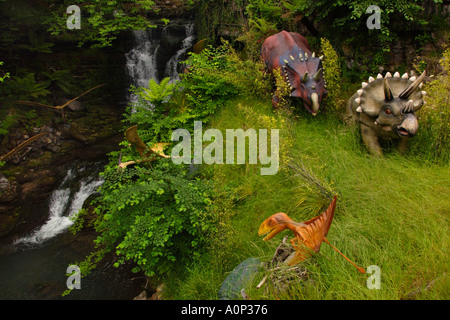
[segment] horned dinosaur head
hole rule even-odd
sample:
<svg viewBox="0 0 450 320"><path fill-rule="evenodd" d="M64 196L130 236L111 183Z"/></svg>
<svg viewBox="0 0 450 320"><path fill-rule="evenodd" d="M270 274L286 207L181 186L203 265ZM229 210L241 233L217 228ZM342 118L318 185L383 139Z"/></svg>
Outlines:
<svg viewBox="0 0 450 320"><path fill-rule="evenodd" d="M401 76L397 71L393 76L388 72L384 77L379 73L376 80L371 76L368 81L362 83L362 88L357 91L358 97L354 100L358 106L356 111L367 115L373 119L375 125L380 126L383 130L393 132L402 137L412 137L417 133L418 127L417 118L415 114L424 104L423 97L427 92L421 90L423 81L426 75L425 70L418 78L414 77L409 78L407 72Z"/></svg>
<svg viewBox="0 0 450 320"><path fill-rule="evenodd" d="M292 91L290 97L299 98L303 101L305 107L311 114L316 115L319 109L323 97L328 93L325 87L323 76L322 60L323 56L317 58L313 52L310 57L309 57L307 52L300 51L296 56L289 55L289 60L284 60L285 64L283 70L285 78Z"/></svg>

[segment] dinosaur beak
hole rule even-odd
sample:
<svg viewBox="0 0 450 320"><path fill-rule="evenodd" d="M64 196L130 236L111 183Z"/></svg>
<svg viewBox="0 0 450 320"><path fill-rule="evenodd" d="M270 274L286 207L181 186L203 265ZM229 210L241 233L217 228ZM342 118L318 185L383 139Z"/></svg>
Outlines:
<svg viewBox="0 0 450 320"><path fill-rule="evenodd" d="M265 241L269 240L275 236L277 234L286 229L286 222L291 220L286 214L282 213L276 213L265 220L260 226L258 231L258 235L261 236L267 234L263 239Z"/></svg>

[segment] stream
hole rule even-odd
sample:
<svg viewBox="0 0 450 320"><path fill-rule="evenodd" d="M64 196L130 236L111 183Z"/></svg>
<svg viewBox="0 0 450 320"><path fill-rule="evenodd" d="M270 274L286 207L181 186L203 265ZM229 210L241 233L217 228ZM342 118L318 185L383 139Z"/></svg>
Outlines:
<svg viewBox="0 0 450 320"><path fill-rule="evenodd" d="M103 181L99 174L106 162L77 161L65 165L65 176L48 198L46 207L32 207L36 212L44 210L48 217L46 221L31 232L22 235L0 253L0 300L57 299L92 300L105 300L132 299L140 293L145 282L144 276L131 273L131 266L113 267L113 257L105 258L95 270L81 280L81 289L72 291L68 296L60 296L66 290L67 266L81 261L94 249L93 241L96 237L95 232L83 232L73 235L68 229L74 222L74 217L92 194L96 193ZM165 77L170 77L171 82L178 81L179 62L185 60L187 51L192 47L194 39L194 28L192 22L183 22L154 29L131 31L132 47L126 55L125 73L129 76L129 84L137 86L147 86L149 79L153 78L158 81ZM128 95L128 102L134 102L135 97Z"/></svg>
<svg viewBox="0 0 450 320"><path fill-rule="evenodd" d="M76 161L67 166L65 176L59 185L51 194L48 200L48 217L46 222L31 232L18 239L11 244L7 254L0 255L0 299L64 299L60 294L66 290L66 271L68 266L82 260L93 248L92 242L95 237L95 233L73 235L68 229L74 224L74 218L89 196L93 195L102 184L104 180L98 175L105 163L101 162L92 163ZM82 290L75 290L65 299L131 299L140 289L140 282L133 283L129 280L134 276L128 272L116 274L117 269L112 267L111 263L100 264L100 268L82 280Z"/></svg>

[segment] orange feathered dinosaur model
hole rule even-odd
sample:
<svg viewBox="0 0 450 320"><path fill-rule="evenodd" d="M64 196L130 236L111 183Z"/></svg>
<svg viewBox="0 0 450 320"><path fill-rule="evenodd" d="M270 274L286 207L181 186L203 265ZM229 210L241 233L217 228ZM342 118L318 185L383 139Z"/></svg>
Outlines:
<svg viewBox="0 0 450 320"><path fill-rule="evenodd" d="M259 235L267 234L263 240L265 241L270 239L280 232L286 229L290 230L295 234L295 238L291 240L295 253L287 258L285 263L289 265L294 265L306 259L314 253L319 252L322 242L326 242L329 245L357 268L360 273L365 273L365 270L361 267L359 267L351 261L337 249L329 243L326 237L330 228L335 211L337 195L335 195L329 206L321 215L302 223L298 223L289 218L286 214L281 212L273 215L266 219L261 225L258 232Z"/></svg>

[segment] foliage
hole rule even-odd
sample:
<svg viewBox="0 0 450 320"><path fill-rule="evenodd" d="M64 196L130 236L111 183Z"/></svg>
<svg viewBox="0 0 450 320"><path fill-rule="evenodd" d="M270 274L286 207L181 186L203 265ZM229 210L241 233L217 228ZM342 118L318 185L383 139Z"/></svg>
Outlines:
<svg viewBox="0 0 450 320"><path fill-rule="evenodd" d="M321 48L324 55L323 66L324 72L324 80L327 85L328 94L325 102L327 107L327 110L331 112L342 112L343 106L345 105L345 101L341 98L342 94L341 84L343 81L341 71L341 62L338 55L330 43L328 39L321 38Z"/></svg>
<svg viewBox="0 0 450 320"><path fill-rule="evenodd" d="M10 77L10 74L11 73L7 72L6 73L2 71L3 75L1 76L0 77L0 83L4 82L4 80ZM1 61L0 62L0 66L1 66L5 63Z"/></svg>
<svg viewBox="0 0 450 320"><path fill-rule="evenodd" d="M31 29L28 31L28 35L30 44L26 44L20 45L20 47L29 50L30 52L43 53L52 53L51 47L55 45L53 43L45 42L46 35L44 34L37 35L35 31Z"/></svg>
<svg viewBox="0 0 450 320"><path fill-rule="evenodd" d="M119 33L125 30L132 30L145 29L153 26L150 21L146 18L146 13L154 11L154 1L149 1L129 0L125 1L115 0L105 1L95 0L87 2L83 0L67 0L63 1L47 0L52 7L51 16L45 22L51 35L63 37L76 37L79 46L86 44L91 44L91 47L102 47L111 46L112 41L116 39ZM81 10L81 29L69 30L66 25L67 20L70 15L66 14L66 9L71 5L78 5Z"/></svg>
<svg viewBox="0 0 450 320"><path fill-rule="evenodd" d="M244 7L248 0L189 0L188 2L190 10L195 13L195 23L196 29L199 39L208 39L208 42L215 45L220 42L220 36L221 32L239 32L241 28L241 25L244 20Z"/></svg>
<svg viewBox="0 0 450 320"><path fill-rule="evenodd" d="M323 0L319 1L307 0L290 0L285 3L287 8L294 13L303 14L307 17L313 18L315 21L327 24L332 28L328 31L334 35L343 35L346 39L342 39L355 45L361 42L367 43L370 41L381 46L384 51L390 51L390 44L394 41L399 38L400 32L410 29L422 28L428 24L427 19L422 13L423 12L422 1L417 0L401 1L380 0L376 1L368 0L361 1L349 0L337 1ZM370 15L366 13L367 8L372 5L376 5L380 7L381 11L381 30L374 29L369 31L365 23ZM442 5L442 1L438 0L433 0L436 5Z"/></svg>
<svg viewBox="0 0 450 320"><path fill-rule="evenodd" d="M70 95L73 94L74 90L74 86L70 80L68 79L72 79L72 76L69 70L65 69L61 70L52 70L48 72L43 71L42 74L44 76L50 81L50 84L55 86L62 90L65 93Z"/></svg>
<svg viewBox="0 0 450 320"><path fill-rule="evenodd" d="M248 57L249 58L255 61L259 61L261 54L261 48L262 44L266 38L278 32L275 24L269 22L262 18L254 17L256 18L249 18L248 24L245 28L245 32L237 39L245 44L245 51Z"/></svg>
<svg viewBox="0 0 450 320"><path fill-rule="evenodd" d="M225 101L229 100L240 95L264 96L268 94L269 80L262 72L263 68L262 64L249 61L242 61L228 42L223 41L223 44L217 48L210 46L206 48L199 54L192 54L188 62L191 66L192 71L187 74L183 80L188 103L198 112L201 118L207 119L218 107L223 105Z"/></svg>
<svg viewBox="0 0 450 320"><path fill-rule="evenodd" d="M222 105L227 100L236 96L239 92L237 87L230 80L229 68L231 65L226 59L230 49L224 46L216 48L208 46L199 54L191 54L191 58L189 62L192 66L192 71L185 76L184 81L186 88L186 95L188 102L199 114L200 118L204 118L213 114L217 107Z"/></svg>
<svg viewBox="0 0 450 320"><path fill-rule="evenodd" d="M0 125L0 136L4 136L8 135L9 131L10 128L14 126L17 116L14 114L9 113L1 120Z"/></svg>
<svg viewBox="0 0 450 320"><path fill-rule="evenodd" d="M136 93L146 100L151 102L156 108L161 107L162 104L172 95L174 90L176 86L174 83L169 83L170 79L169 77L165 77L159 84L153 79L149 80L148 88L142 87L141 90ZM154 110L157 112L160 110Z"/></svg>
<svg viewBox="0 0 450 320"><path fill-rule="evenodd" d="M283 13L283 6L280 1L270 0L249 0L246 8L246 12L248 16L253 17L258 17L266 20L267 21L276 21L280 19Z"/></svg>
<svg viewBox="0 0 450 320"><path fill-rule="evenodd" d="M423 153L424 150L429 149L430 159L433 162L448 164L450 157L450 112L449 108L450 102L450 48L448 45L441 59L440 63L443 69L442 73L423 87L427 94L424 98L425 104L418 113L419 115L419 130L415 143L413 152Z"/></svg>
<svg viewBox="0 0 450 320"><path fill-rule="evenodd" d="M136 265L135 271L144 271L147 276L157 275L162 276L169 274L176 264L183 264L199 254L209 233L214 231L214 223L207 214L207 208L211 201L207 184L199 180L188 177L186 168L174 164L169 160L155 163L151 168L138 167L130 168L124 171L119 171L114 167L107 167L103 174L105 182L101 189L102 194L95 211L98 215L96 229L100 234L96 241L97 245L103 246L109 251L114 250L119 258L115 267L127 261L133 261Z"/></svg>
<svg viewBox="0 0 450 320"><path fill-rule="evenodd" d="M152 144L158 142L166 142L170 141L172 130L182 127L191 117L188 110L184 110L178 106L172 98L176 92L180 89L178 84L169 83L170 78L164 78L159 85L154 79L150 79L148 87L131 88L137 98L137 102L127 107L125 115L127 122L134 124L138 124L140 135L143 140Z"/></svg>
<svg viewBox="0 0 450 320"><path fill-rule="evenodd" d="M37 81L34 73L27 73L24 77L14 76L0 89L3 94L13 99L21 100L25 100L31 97L33 98L44 97L51 93L47 88L50 84L50 81Z"/></svg>
<svg viewBox="0 0 450 320"><path fill-rule="evenodd" d="M290 87L280 71L279 67L274 73L273 71L273 75L275 79L275 85L276 89L274 93L273 99L274 99L278 102L278 106L280 109L285 111L291 114L293 110L292 110L291 106L292 100L290 97L291 91Z"/></svg>
<svg viewBox="0 0 450 320"><path fill-rule="evenodd" d="M284 19L283 10L284 12L281 2L275 1L249 0L246 9L246 15L247 19L245 24L243 24L243 34L237 39L245 43L245 52L250 59L257 61L260 59L260 52L263 41L268 37L282 30L288 30L292 28L288 24L288 20Z"/></svg>

